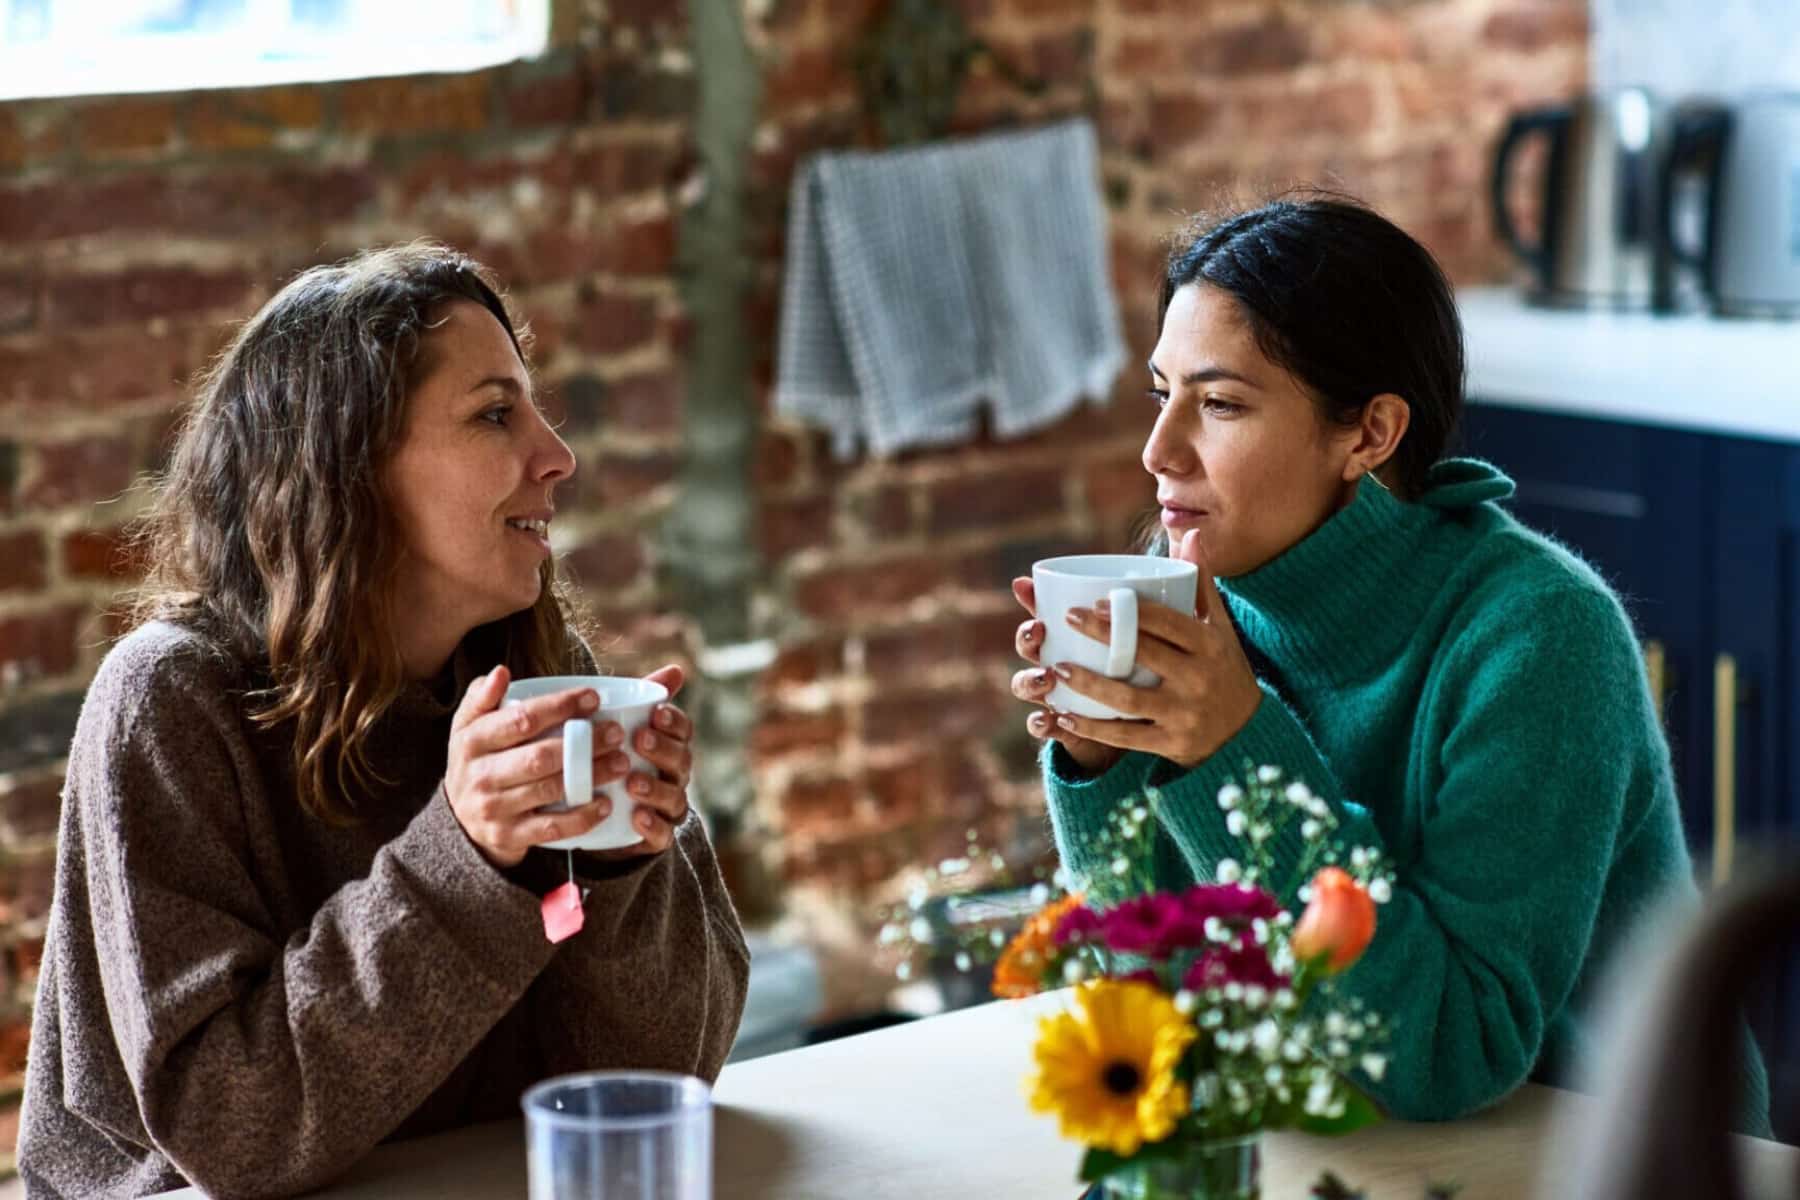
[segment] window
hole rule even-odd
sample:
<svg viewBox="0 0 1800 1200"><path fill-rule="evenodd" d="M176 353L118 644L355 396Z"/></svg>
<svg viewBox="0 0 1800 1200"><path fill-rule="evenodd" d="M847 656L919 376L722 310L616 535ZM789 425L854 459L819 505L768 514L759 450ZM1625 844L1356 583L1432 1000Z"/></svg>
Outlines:
<svg viewBox="0 0 1800 1200"><path fill-rule="evenodd" d="M475 69L539 54L546 45L550 0L0 0L0 100L39 96L182 90Z"/></svg>

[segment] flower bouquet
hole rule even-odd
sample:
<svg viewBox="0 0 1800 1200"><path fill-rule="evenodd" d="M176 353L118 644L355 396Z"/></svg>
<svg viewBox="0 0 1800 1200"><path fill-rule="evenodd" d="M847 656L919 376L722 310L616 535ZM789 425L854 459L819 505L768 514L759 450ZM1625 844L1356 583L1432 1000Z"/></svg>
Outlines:
<svg viewBox="0 0 1800 1200"><path fill-rule="evenodd" d="M1220 861L1215 882L1161 891L1152 876L1152 846L1162 798L1154 787L1113 814L1101 872L1043 907L1001 953L995 969L995 993L1013 998L1073 985L1070 1007L1041 1021L1028 1090L1033 1108L1057 1117L1063 1135L1088 1146L1078 1174L1112 1197L1252 1200L1259 1195L1260 1132L1281 1127L1340 1134L1381 1119L1378 1108L1347 1076L1353 1069L1378 1082L1386 1067L1383 1020L1355 998L1339 995L1334 978L1358 959L1374 934L1377 906L1391 896L1392 876L1377 853L1337 846L1333 812L1304 785L1265 765L1217 793L1228 830L1243 847L1243 858ZM1275 879L1268 847L1289 823L1298 823L1305 851L1289 878ZM1281 898L1291 896L1306 907L1297 919Z"/></svg>

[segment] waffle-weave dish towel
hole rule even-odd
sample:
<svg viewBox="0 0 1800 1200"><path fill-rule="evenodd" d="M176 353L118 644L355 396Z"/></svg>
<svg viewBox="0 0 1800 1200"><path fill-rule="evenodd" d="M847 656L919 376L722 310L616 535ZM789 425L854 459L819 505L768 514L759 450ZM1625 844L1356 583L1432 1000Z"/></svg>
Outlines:
<svg viewBox="0 0 1800 1200"><path fill-rule="evenodd" d="M790 206L775 410L831 431L836 453L848 458L864 443L875 455L966 441L976 433L980 406L987 404L996 437L1017 437L1052 423L1086 397L1105 398L1123 363L1124 349L1106 263L1106 222L1099 192L1095 135L1090 122L1077 120L1031 130L887 152L831 152L814 156L794 177Z"/></svg>

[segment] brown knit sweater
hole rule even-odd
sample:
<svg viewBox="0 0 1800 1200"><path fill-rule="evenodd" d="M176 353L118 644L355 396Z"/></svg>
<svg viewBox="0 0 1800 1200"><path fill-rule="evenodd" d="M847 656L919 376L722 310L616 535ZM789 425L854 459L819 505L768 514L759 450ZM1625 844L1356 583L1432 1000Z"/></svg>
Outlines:
<svg viewBox="0 0 1800 1200"><path fill-rule="evenodd" d="M490 866L463 833L440 790L452 710L416 686L377 730L371 757L393 787L361 802L362 824L336 828L298 809L281 731L258 731L245 717L246 670L193 630L153 622L109 652L87 696L70 753L49 929L34 1017L18 1161L29 1196L134 1196L191 1183L220 1196L289 1195L321 1184L350 1166L378 1142L516 1114L522 1089L553 1073L639 1066L716 1077L734 1038L746 994L749 955L702 824L690 814L667 852L621 866L586 863L586 928L555 947L543 935L538 898L567 874L566 856L535 850L510 878Z"/></svg>

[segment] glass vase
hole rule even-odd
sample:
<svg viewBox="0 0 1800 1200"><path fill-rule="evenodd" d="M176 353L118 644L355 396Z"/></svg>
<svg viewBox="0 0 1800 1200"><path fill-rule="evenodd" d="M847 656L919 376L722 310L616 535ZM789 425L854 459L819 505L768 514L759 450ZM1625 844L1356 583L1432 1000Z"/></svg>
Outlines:
<svg viewBox="0 0 1800 1200"><path fill-rule="evenodd" d="M1102 1195L1109 1200L1260 1200L1261 1133L1253 1133L1241 1136L1190 1142L1176 1154L1156 1157L1125 1166L1102 1180Z"/></svg>

